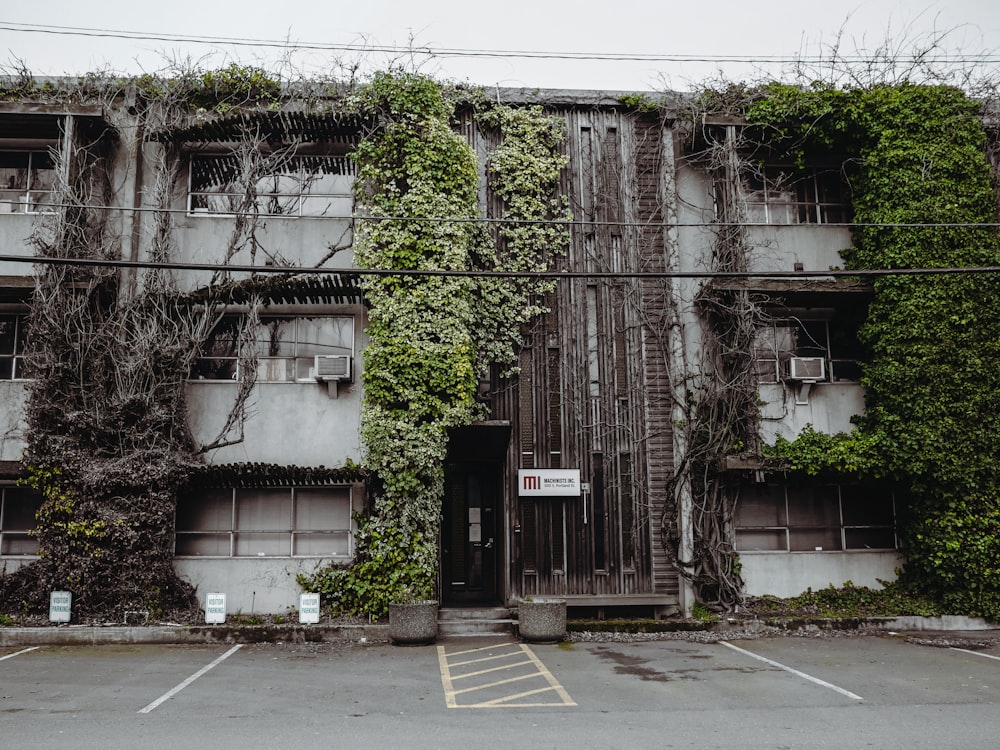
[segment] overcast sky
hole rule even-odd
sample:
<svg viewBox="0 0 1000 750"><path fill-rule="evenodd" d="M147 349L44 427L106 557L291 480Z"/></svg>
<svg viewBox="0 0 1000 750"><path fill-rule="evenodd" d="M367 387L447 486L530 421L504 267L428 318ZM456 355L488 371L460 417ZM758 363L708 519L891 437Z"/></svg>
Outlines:
<svg viewBox="0 0 1000 750"><path fill-rule="evenodd" d="M901 53L925 49L927 40L947 32L941 53L952 57L989 56L991 70L1000 73L1000 0L858 0L845 3L802 0L685 0L671 3L664 0L502 0L493 3L450 0L327 0L323 2L242 0L174 0L158 3L117 0L85 3L74 0L49 0L43 3L7 2L0 12L0 59L7 70L24 64L35 75L74 75L96 70L130 73L162 71L188 59L203 68L216 68L235 60L276 70L279 60L286 60L286 71L330 73L337 61L360 64L366 69L385 67L390 59L420 64L420 69L440 77L490 86L624 90L690 89L693 82L709 79L752 80L765 66L719 59L813 57L828 52L839 36L841 53L864 55L889 41ZM472 55L485 51L673 57L669 60L559 59ZM295 45L318 45L321 49L289 51L288 47L231 43L235 40L285 42ZM438 51L433 58L402 53L408 46ZM211 39L212 43L184 43L181 37ZM110 37L107 32L127 32L127 38Z"/></svg>

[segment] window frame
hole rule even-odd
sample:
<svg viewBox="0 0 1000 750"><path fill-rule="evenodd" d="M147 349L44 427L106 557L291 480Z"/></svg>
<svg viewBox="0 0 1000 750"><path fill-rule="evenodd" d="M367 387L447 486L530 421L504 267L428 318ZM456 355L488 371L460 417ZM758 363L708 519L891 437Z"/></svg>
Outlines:
<svg viewBox="0 0 1000 750"><path fill-rule="evenodd" d="M786 554L827 552L840 553L896 551L900 548L897 530L897 504L895 494L888 490L883 491L888 497L888 506L881 509L889 511L888 522L862 523L848 521L845 506L846 492L857 493L861 486L834 484L804 486L770 483L766 486L772 495L780 489L781 497L776 499L774 523L741 523L740 512L747 504L748 493L759 491L753 488L744 488L733 513L733 538L738 554L779 553ZM793 507L800 498L795 494L816 493L836 491L836 506L829 508L834 514L815 523L792 522L795 517L804 515L803 507ZM852 541L867 531L891 535L894 546L860 546ZM829 550L825 545L814 545L812 550L802 546L798 540L810 534L816 535L836 533L838 545ZM751 534L761 538L769 536L776 541L784 541L770 548L748 548L741 545L741 537L746 540ZM879 490L868 486L868 490ZM876 520L877 513L871 517Z"/></svg>
<svg viewBox="0 0 1000 750"><path fill-rule="evenodd" d="M785 226L845 224L849 222L851 209L839 171L830 168L812 167L800 169L778 164L767 164L742 173L739 182L739 193L748 222L776 226Z"/></svg>
<svg viewBox="0 0 1000 750"><path fill-rule="evenodd" d="M825 362L825 383L860 383L859 363L862 359L861 345L858 336L859 321L833 315L794 316L787 315L775 318L757 327L754 349L755 364L760 383L780 383L788 378L788 360L794 357L821 357Z"/></svg>
<svg viewBox="0 0 1000 750"><path fill-rule="evenodd" d="M264 187L263 182L272 181L273 189L258 190L256 195L257 215L272 218L350 218L353 212L353 190L351 185L356 174L356 166L349 156L342 154L293 154L278 158L262 154L261 159L274 158L276 163L258 181L258 187ZM192 153L188 165L188 182L185 208L189 217L228 217L239 215L240 211L211 206L221 198L238 204L246 197L237 180L220 183L207 182L196 187L195 182L199 176L198 162L234 162L233 170L239 170L238 157L234 153ZM348 184L344 189L313 192L310 188L323 176L342 177L347 178ZM303 206L318 199L328 199L328 208L317 213L303 212ZM329 208L341 204L345 199L350 200L350 209L346 211ZM211 169L206 167L205 174L222 174L226 168ZM328 170L315 169L325 164L329 166ZM199 199L210 205L198 206ZM214 183L218 189L210 189ZM276 211L275 206L284 206Z"/></svg>
<svg viewBox="0 0 1000 750"><path fill-rule="evenodd" d="M55 209L51 207L56 193L57 175L57 164L51 148L47 149L35 148L0 148L0 156L15 154L24 154L28 158L24 168L25 187L10 185L6 186L0 185L0 204L9 205L11 210L0 210L0 213L36 215L37 214L54 213ZM51 173L47 187L37 188L32 183L38 175L42 171ZM6 166L0 162L0 169L20 170L20 166ZM35 166L35 162L40 160L44 162L43 166Z"/></svg>
<svg viewBox="0 0 1000 750"><path fill-rule="evenodd" d="M328 314L281 314L260 316L260 327L265 330L268 325L294 323L293 341L275 339L273 333L267 340L268 347L292 345L293 353L271 356L258 354L257 383L316 383L310 360L314 361L315 353L307 354L298 352L300 347L319 347L319 342L305 340L302 334L303 324L319 320L349 321L349 333L341 338L341 343L349 339L349 347L339 343L321 344L333 355L345 355L355 359L357 328L356 315L348 313L332 313ZM211 346L212 336L230 326L232 352L224 355L203 352L195 361L194 370L188 379L200 382L232 382L238 378L241 357L239 332L246 315L235 314L224 316L210 336L205 346ZM208 363L230 363L222 372L229 373L228 377L208 377L219 370ZM264 344L265 340L258 332L253 339L257 345ZM284 361L284 378L275 376ZM305 375L298 372L301 365L307 368Z"/></svg>
<svg viewBox="0 0 1000 750"><path fill-rule="evenodd" d="M0 324L9 321L14 325L13 338L10 352L4 351L0 347L0 381L19 381L28 380L24 373L25 359L25 345L27 334L27 323L28 317L27 313L0 312ZM10 362L9 376L7 372L7 362Z"/></svg>
<svg viewBox="0 0 1000 750"><path fill-rule="evenodd" d="M318 558L348 561L353 558L355 550L354 489L350 484L309 486L291 484L273 487L233 487L207 490L202 493L179 498L175 526L174 557L188 559L299 559ZM346 500L346 512L335 513L346 517L346 525L333 528L301 528L302 506L300 497L325 492L331 495L331 500L339 502ZM217 493L220 500L224 492L229 494L228 520L223 527L221 520L217 528L181 528L182 519L186 510L185 504L202 505L202 509L213 500L212 493ZM287 501L287 526L266 526L256 527L252 519L253 512L245 508L251 503L241 504L241 499L254 500L253 493L278 495L273 500ZM346 552L298 553L299 542L323 537L341 537L346 545ZM214 554L201 554L189 551L197 546L199 538L207 541L209 537L215 537L229 552ZM279 535L287 544L285 551L280 553L262 552L263 547L273 543ZM268 502L266 498L256 498L266 506ZM241 518L241 511L247 520ZM275 510L265 507L265 511Z"/></svg>
<svg viewBox="0 0 1000 750"><path fill-rule="evenodd" d="M31 531L37 527L36 518L37 512L43 501L41 495L27 488L10 483L0 484L0 558L38 557L38 543ZM34 506L30 514L26 514L23 508L13 512L11 506L16 502L20 503L29 502ZM9 526L30 515L32 522L30 526L18 525L13 528ZM12 551L10 546L12 542L25 548ZM18 520L12 522L12 515ZM12 495L17 495L16 501Z"/></svg>

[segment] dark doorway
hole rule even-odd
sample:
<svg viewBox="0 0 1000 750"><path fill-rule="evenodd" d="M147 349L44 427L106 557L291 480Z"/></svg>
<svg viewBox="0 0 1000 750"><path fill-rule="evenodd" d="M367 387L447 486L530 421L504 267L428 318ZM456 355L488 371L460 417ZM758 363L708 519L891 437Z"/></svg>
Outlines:
<svg viewBox="0 0 1000 750"><path fill-rule="evenodd" d="M453 463L446 466L442 535L442 588L443 604L464 604L483 605L497 603L497 561L501 547L497 521L497 498L499 483L499 466L495 464L467 463Z"/></svg>

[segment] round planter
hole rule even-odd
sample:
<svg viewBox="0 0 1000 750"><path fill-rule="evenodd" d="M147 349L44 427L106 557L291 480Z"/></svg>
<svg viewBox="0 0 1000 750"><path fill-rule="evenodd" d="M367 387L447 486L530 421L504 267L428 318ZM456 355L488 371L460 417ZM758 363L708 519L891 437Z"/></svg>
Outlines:
<svg viewBox="0 0 1000 750"><path fill-rule="evenodd" d="M523 640L539 643L554 643L562 640L566 634L567 624L567 606L565 600L552 598L521 601L518 606L518 633Z"/></svg>
<svg viewBox="0 0 1000 750"><path fill-rule="evenodd" d="M431 599L413 603L389 603L389 636L391 641L398 645L416 645L433 643L437 636L437 630L438 602Z"/></svg>

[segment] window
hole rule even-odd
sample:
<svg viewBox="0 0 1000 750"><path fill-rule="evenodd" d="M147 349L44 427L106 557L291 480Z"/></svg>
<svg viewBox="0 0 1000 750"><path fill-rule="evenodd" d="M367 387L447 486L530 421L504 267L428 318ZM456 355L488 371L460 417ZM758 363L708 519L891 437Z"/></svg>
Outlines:
<svg viewBox="0 0 1000 750"><path fill-rule="evenodd" d="M26 316L20 315L5 314L0 316L0 380L24 379L24 343L26 331Z"/></svg>
<svg viewBox="0 0 1000 750"><path fill-rule="evenodd" d="M838 171L830 170L810 170L800 172L772 167L764 167L760 171L744 176L742 187L749 222L780 225L787 224L814 224L843 223L849 220L848 203L844 195L842 178Z"/></svg>
<svg viewBox="0 0 1000 750"><path fill-rule="evenodd" d="M261 215L293 217L308 216L328 216L349 217L353 209L352 189L354 168L353 162L346 156L317 155L313 156L291 156L276 160L277 164L254 183L256 209ZM189 201L188 211L194 214L232 214L237 212L244 198L244 190L240 178L245 168L237 156L194 156L191 163Z"/></svg>
<svg viewBox="0 0 1000 750"><path fill-rule="evenodd" d="M347 487L285 487L210 490L196 496L181 498L178 503L176 526L176 555L181 556L239 557L287 557L298 556L349 557L352 553L352 520L351 489Z"/></svg>
<svg viewBox="0 0 1000 750"><path fill-rule="evenodd" d="M56 171L51 154L47 151L0 151L0 212L15 213L33 213L46 211L53 202Z"/></svg>
<svg viewBox="0 0 1000 750"><path fill-rule="evenodd" d="M858 338L858 330L860 322L847 316L835 316L828 319L788 318L757 328L755 347L755 361L760 382L779 382L789 375L789 361L792 357L821 358L825 360L824 379L834 382L855 382L860 380L860 368L857 362L865 356Z"/></svg>
<svg viewBox="0 0 1000 750"><path fill-rule="evenodd" d="M737 504L735 520L737 548L739 552L758 551L827 551L896 549L894 525L894 501L891 493L876 487L833 485L810 487L796 487L780 485L745 488Z"/></svg>
<svg viewBox="0 0 1000 750"><path fill-rule="evenodd" d="M315 355L353 355L354 321L353 316L320 316L316 317L263 317L253 336L258 371L257 378L259 382L315 382L314 373ZM236 377L240 351L240 330L244 319L238 316L226 316L211 334L195 367L192 378L204 380L232 380Z"/></svg>
<svg viewBox="0 0 1000 750"><path fill-rule="evenodd" d="M30 533L36 526L36 514L43 501L38 494L26 488L8 486L0 488L0 555L37 555L38 542Z"/></svg>

